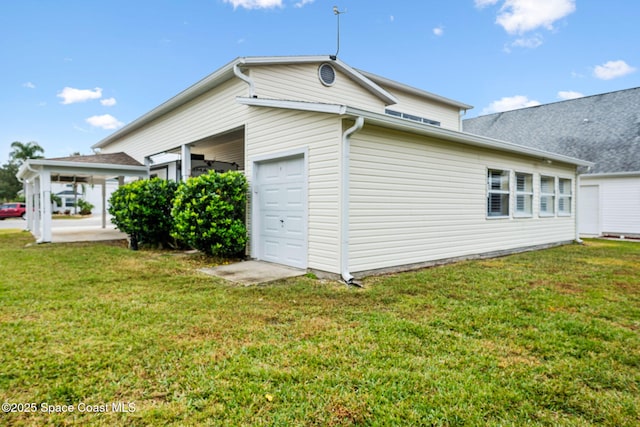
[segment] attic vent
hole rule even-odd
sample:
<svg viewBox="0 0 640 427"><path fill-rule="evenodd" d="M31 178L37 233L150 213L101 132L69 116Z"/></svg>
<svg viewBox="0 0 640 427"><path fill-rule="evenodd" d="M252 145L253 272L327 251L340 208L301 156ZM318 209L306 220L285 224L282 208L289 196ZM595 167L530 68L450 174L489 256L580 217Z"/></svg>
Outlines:
<svg viewBox="0 0 640 427"><path fill-rule="evenodd" d="M336 77L336 73L333 67L329 63L325 63L319 66L318 72L319 78L323 85L328 86L332 86L335 82Z"/></svg>

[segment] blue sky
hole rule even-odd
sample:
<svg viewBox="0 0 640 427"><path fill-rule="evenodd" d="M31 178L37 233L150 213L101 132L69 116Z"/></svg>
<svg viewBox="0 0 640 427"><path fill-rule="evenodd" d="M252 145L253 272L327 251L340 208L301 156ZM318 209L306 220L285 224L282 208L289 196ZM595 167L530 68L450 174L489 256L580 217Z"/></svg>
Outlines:
<svg viewBox="0 0 640 427"><path fill-rule="evenodd" d="M67 156L74 152L91 153L90 146L238 56L259 56L335 54L336 48L336 17L331 10L336 4L342 12L340 58L349 65L475 106L466 117L640 86L639 28L640 2L636 0L422 0L418 1L324 0L0 0L0 163L6 162L12 141L35 141L45 148L46 157Z"/></svg>

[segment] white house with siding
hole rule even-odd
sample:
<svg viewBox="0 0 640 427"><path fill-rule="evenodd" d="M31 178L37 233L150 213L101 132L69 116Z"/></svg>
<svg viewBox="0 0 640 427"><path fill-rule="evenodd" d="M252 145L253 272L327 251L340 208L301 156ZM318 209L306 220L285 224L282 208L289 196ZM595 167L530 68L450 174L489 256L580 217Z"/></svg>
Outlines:
<svg viewBox="0 0 640 427"><path fill-rule="evenodd" d="M594 165L585 173L580 175L578 187L578 229L583 236L618 236L640 238L640 87L617 91L477 117L463 121L464 131L489 137L504 139L524 145L555 152L591 161Z"/></svg>
<svg viewBox="0 0 640 427"><path fill-rule="evenodd" d="M247 250L249 257L340 276L345 280L379 271L410 268L469 257L487 256L571 242L577 238L575 199L577 167L591 164L571 157L461 132L461 114L471 106L350 67L338 58L325 56L255 57L238 58L93 146L103 153L124 152L150 167L151 173L170 178L179 175L183 179L202 171L203 164L234 164L247 175L250 184L249 207L247 217L250 241Z"/></svg>

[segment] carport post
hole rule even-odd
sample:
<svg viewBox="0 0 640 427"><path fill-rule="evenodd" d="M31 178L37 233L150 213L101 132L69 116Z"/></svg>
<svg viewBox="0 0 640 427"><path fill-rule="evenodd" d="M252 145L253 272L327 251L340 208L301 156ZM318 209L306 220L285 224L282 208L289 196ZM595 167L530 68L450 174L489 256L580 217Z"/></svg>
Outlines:
<svg viewBox="0 0 640 427"><path fill-rule="evenodd" d="M40 200L41 220L40 224L41 230L39 243L52 242L52 220L51 197L51 179L49 170L43 170L40 174Z"/></svg>
<svg viewBox="0 0 640 427"><path fill-rule="evenodd" d="M105 229L106 227L106 214L107 210L106 205L106 191L107 179L105 178L102 184L102 228Z"/></svg>
<svg viewBox="0 0 640 427"><path fill-rule="evenodd" d="M26 213L27 225L26 230L31 231L33 230L34 218L35 217L33 200L34 188L33 178L28 180L24 180L24 190L26 207L27 215Z"/></svg>
<svg viewBox="0 0 640 427"><path fill-rule="evenodd" d="M181 169L182 181L185 183L191 174L191 148L188 144L181 145Z"/></svg>

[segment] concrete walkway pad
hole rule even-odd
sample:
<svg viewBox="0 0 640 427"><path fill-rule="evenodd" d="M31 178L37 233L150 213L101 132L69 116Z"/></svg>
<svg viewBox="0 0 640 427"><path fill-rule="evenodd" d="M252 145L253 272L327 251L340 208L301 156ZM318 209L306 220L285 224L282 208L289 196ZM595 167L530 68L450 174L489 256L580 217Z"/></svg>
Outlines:
<svg viewBox="0 0 640 427"><path fill-rule="evenodd" d="M293 277L301 276L306 274L306 270L286 266L278 264L251 260L253 261L246 261L209 268L200 269L201 272L230 281L238 283L246 286L251 285L262 284L277 280Z"/></svg>

